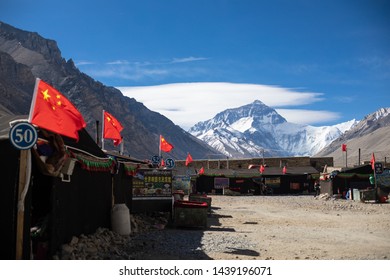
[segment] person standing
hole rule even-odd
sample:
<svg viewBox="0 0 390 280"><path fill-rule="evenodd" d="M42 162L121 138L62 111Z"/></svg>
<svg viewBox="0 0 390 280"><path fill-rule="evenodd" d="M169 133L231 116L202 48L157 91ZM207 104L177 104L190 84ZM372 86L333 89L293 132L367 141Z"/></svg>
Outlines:
<svg viewBox="0 0 390 280"><path fill-rule="evenodd" d="M314 186L315 193L314 197L319 196L320 194L321 185L320 184L318 180L316 180Z"/></svg>

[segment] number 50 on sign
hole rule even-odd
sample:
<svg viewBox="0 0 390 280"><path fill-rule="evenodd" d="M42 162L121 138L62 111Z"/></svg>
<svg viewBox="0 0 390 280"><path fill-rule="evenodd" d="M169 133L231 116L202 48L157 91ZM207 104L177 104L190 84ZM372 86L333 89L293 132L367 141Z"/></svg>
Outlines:
<svg viewBox="0 0 390 280"><path fill-rule="evenodd" d="M9 135L10 140L13 145L14 146L18 149L23 150L29 149L34 146L37 141L38 137L37 132L34 126L29 123L19 123L17 124L11 128Z"/></svg>

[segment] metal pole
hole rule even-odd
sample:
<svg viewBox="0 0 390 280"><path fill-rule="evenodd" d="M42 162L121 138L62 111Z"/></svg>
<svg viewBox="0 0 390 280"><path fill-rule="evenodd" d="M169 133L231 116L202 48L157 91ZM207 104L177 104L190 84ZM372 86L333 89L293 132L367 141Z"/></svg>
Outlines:
<svg viewBox="0 0 390 280"><path fill-rule="evenodd" d="M229 157L227 157L227 169L229 169Z"/></svg>
<svg viewBox="0 0 390 280"><path fill-rule="evenodd" d="M358 154L358 166L360 166L361 160L361 150L359 147Z"/></svg>
<svg viewBox="0 0 390 280"><path fill-rule="evenodd" d="M374 173L375 191L375 199L377 203L378 201L378 189L376 177L376 169L374 165L374 171L373 169Z"/></svg>
<svg viewBox="0 0 390 280"><path fill-rule="evenodd" d="M100 145L99 132L99 120L96 120L96 144L99 145Z"/></svg>
<svg viewBox="0 0 390 280"><path fill-rule="evenodd" d="M101 131L102 135L101 140L102 144L101 149L104 150L104 109L102 112L102 133Z"/></svg>
<svg viewBox="0 0 390 280"><path fill-rule="evenodd" d="M262 163L264 167L264 149L262 149Z"/></svg>
<svg viewBox="0 0 390 280"><path fill-rule="evenodd" d="M120 155L123 155L124 151L124 139L122 139L120 146Z"/></svg>

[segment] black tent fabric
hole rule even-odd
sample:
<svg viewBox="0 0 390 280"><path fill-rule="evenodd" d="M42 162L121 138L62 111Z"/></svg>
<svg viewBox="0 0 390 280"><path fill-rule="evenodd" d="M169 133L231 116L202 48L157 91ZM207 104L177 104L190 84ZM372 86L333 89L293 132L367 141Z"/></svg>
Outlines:
<svg viewBox="0 0 390 280"><path fill-rule="evenodd" d="M26 198L25 203L23 258L29 259L31 250L34 258L50 258L59 249L62 244L70 241L73 236L92 233L99 227L110 228L110 217L112 202L112 175L109 169L91 170L83 169L80 163L76 162L72 175L65 180L60 177L48 176L42 173L37 164L37 158L32 157L32 178ZM8 115L0 113L0 173L1 177L0 200L0 208L2 227L8 230L3 232L0 244L0 259L16 259L16 233L18 194L19 166L20 152L9 141L10 122L16 120L27 120L27 116L16 116ZM65 145L76 153L87 153L91 158L95 157L99 160L108 156L104 153L85 130L80 130L79 135L79 142L69 138L62 137ZM39 228L30 236L30 229ZM32 242L32 248L30 248L30 237Z"/></svg>
<svg viewBox="0 0 390 280"><path fill-rule="evenodd" d="M16 229L16 221L14 217L17 215L17 188L19 169L19 151L13 148L12 144L8 141L4 141L0 140L0 172L1 176L0 193L0 207L2 230L0 241L0 259L15 259L16 235L15 237Z"/></svg>

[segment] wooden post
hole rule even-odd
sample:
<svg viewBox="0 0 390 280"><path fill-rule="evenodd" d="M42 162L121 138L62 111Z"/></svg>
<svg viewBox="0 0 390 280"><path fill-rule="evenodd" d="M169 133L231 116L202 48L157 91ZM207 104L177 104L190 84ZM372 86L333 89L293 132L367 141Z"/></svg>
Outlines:
<svg viewBox="0 0 390 280"><path fill-rule="evenodd" d="M16 243L16 259L21 260L23 257L23 241L24 233L23 235L24 229L24 209L20 207L19 202L24 202L24 198L22 198L22 194L28 179L27 176L27 162L29 150L21 150L20 153L19 179L18 188L18 201L17 220Z"/></svg>

